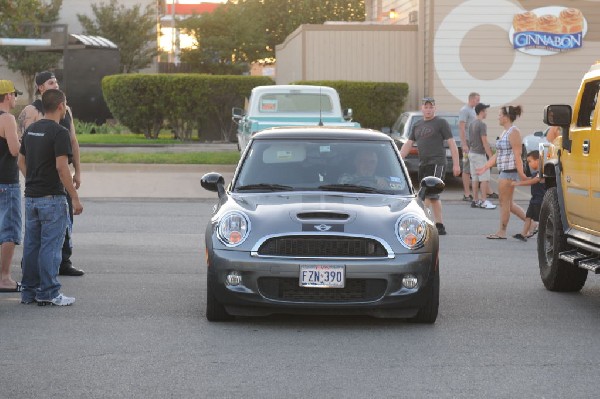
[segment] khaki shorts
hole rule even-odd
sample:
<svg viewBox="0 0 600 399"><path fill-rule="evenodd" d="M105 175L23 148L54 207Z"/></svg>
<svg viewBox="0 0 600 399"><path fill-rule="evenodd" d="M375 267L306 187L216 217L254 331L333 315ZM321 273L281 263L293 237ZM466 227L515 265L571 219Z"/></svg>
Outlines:
<svg viewBox="0 0 600 399"><path fill-rule="evenodd" d="M477 174L476 170L483 167L488 160L486 154L469 153L470 165L470 169L471 177L473 181L490 181L490 170L488 169L480 175Z"/></svg>

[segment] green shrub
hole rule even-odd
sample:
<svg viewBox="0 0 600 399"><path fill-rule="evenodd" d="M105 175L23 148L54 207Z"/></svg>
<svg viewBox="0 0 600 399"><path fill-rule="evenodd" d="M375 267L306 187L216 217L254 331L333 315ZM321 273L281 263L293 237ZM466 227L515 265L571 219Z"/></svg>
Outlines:
<svg viewBox="0 0 600 399"><path fill-rule="evenodd" d="M197 131L199 139L201 134L206 139L230 139L231 108L243 106L244 100L255 86L273 84L273 80L268 77L242 76L220 76L197 74L123 74L103 77L102 84L104 98L113 116L134 133L142 133L155 139L162 128L170 128L176 137L183 139L190 139L193 131Z"/></svg>
<svg viewBox="0 0 600 399"><path fill-rule="evenodd" d="M398 115L402 113L408 92L408 84L404 83L380 82L333 81L298 81L293 84L299 84L320 85L332 87L337 90L340 96L340 100L343 108L351 108L353 111L353 119L360 123L362 127L377 129L388 126L392 126Z"/></svg>

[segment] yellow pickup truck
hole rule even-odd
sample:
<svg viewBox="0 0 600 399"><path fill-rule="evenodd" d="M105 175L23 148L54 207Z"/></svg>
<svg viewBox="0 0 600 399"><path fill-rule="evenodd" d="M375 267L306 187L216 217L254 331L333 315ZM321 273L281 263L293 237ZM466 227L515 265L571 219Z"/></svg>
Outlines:
<svg viewBox="0 0 600 399"><path fill-rule="evenodd" d="M589 272L600 275L600 108L598 101L600 86L600 60L584 76L573 107L566 105L549 105L544 108L544 122L551 126L560 126L563 134L551 143L540 144L543 172L547 189L541 209L537 246L541 278L546 288L552 291L579 291L584 285Z"/></svg>

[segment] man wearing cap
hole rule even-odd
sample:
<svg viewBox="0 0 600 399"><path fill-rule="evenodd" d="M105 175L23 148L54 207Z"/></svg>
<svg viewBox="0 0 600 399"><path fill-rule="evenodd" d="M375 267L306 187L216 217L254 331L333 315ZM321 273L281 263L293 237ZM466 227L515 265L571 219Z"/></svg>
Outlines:
<svg viewBox="0 0 600 399"><path fill-rule="evenodd" d="M74 268L71 261L72 249L72 243L71 238L73 218L73 211L71 198L67 192L67 201L69 205L70 222L66 230L65 240L62 251L62 261L60 267L59 274L69 276L82 276L84 271ZM77 190L81 184L80 169L80 159L79 144L75 132L72 115L70 107L67 106L67 111L64 118L60 119L60 125L64 126L69 132L73 156L69 160L72 164L74 169L73 182ZM43 118L44 114L41 99L37 99L32 104L25 107L19 116L18 120L20 131L23 132L32 123L38 121ZM59 85L55 76L52 72L44 71L37 74L35 78L36 90L36 94L42 95L47 89L59 89Z"/></svg>
<svg viewBox="0 0 600 399"><path fill-rule="evenodd" d="M1 271L0 292L20 292L20 284L11 279L10 268L16 245L21 243L22 227L21 194L17 162L20 144L15 117L9 112L16 106L16 97L22 93L16 89L12 81L6 80L0 80L0 249L0 261Z"/></svg>
<svg viewBox="0 0 600 399"><path fill-rule="evenodd" d="M407 141L401 148L401 155L404 159L408 154L414 142L416 142L419 150L419 180L427 176L435 176L439 178L443 178L445 174L446 160L446 154L444 144L444 140L446 140L450 149L453 162L453 172L454 176L459 176L461 171L460 168L458 150L449 125L446 119L435 117L435 99L427 97L422 100L422 107L423 119L415 123ZM446 230L442 218L442 205L439 195L432 195L425 199L425 204L431 208L439 235L446 235Z"/></svg>
<svg viewBox="0 0 600 399"><path fill-rule="evenodd" d="M485 198L489 188L490 172L488 168L483 174L478 175L476 170L483 167L487 161L493 154L487 139L487 126L483 120L486 119L488 104L478 103L475 107L476 119L469 124L468 134L468 138L470 145L469 153L470 163L470 172L472 179L472 186L473 200L471 204L472 208L494 209L497 207Z"/></svg>

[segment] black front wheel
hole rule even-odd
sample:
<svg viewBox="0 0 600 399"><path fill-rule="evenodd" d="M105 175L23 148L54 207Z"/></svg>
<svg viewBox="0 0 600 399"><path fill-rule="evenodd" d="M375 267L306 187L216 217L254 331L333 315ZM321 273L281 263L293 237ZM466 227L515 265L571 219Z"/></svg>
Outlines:
<svg viewBox="0 0 600 399"><path fill-rule="evenodd" d="M559 254L570 249L563 230L559 205L557 187L552 187L546 192L541 209L538 230L537 246L538 250L538 258L541 278L546 288L551 291L568 292L575 292L580 290L584 285L587 278L587 271L579 268L559 258Z"/></svg>
<svg viewBox="0 0 600 399"><path fill-rule="evenodd" d="M232 320L233 318L226 310L224 306L218 301L214 294L212 284L209 277L207 277L207 289L206 312L206 319L212 322L225 321Z"/></svg>
<svg viewBox="0 0 600 399"><path fill-rule="evenodd" d="M431 324L435 323L438 315L439 303L439 298L440 284L439 273L436 272L431 279L430 284L431 286L430 295L427 301L423 307L419 310L417 314L411 321L418 323Z"/></svg>

